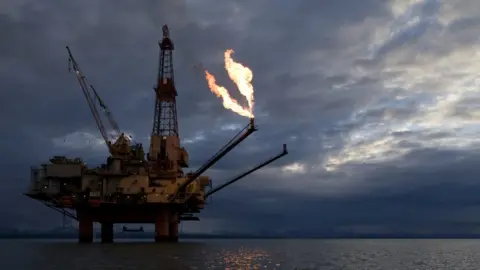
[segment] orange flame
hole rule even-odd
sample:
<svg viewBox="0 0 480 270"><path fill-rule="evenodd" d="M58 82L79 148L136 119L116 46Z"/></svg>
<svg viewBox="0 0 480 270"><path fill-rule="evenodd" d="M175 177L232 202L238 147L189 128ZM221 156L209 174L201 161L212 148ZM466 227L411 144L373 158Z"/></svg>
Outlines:
<svg viewBox="0 0 480 270"><path fill-rule="evenodd" d="M230 78L237 86L241 94L246 97L248 103L248 107L242 107L238 102L238 101L231 97L227 89L216 84L216 80L214 76L207 71L205 71L209 88L217 97L221 97L223 101L223 106L227 109L229 109L238 114L245 117L254 118L253 110L254 102L254 90L251 82L253 78L253 74L251 70L241 64L234 61L230 55L235 52L229 48L224 54L225 68Z"/></svg>

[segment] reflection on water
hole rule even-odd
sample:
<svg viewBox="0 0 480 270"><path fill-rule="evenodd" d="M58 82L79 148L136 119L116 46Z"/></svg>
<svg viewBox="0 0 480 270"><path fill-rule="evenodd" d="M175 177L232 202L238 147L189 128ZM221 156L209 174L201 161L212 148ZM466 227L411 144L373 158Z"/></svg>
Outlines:
<svg viewBox="0 0 480 270"><path fill-rule="evenodd" d="M208 269L215 269L221 267L227 270L234 269L277 269L280 265L280 263L274 263L271 258L267 252L261 249L255 248L251 249L249 248L241 247L237 250L233 250L223 249L209 260L207 261L207 265Z"/></svg>
<svg viewBox="0 0 480 270"><path fill-rule="evenodd" d="M0 247L4 248L8 245L13 246L15 250L23 252L22 256L26 260L7 260L0 263L0 269L5 269L1 263L7 264L8 268L25 269L66 269L70 270L83 269L204 269L277 269L281 264L268 254L266 250L255 245L255 240L243 240L243 244L238 240L201 240L183 241L179 243L165 243L157 244L149 242L118 242L114 244L101 244L81 245L71 241L50 241L46 240L40 241L26 240L14 241L10 240L7 245L7 241L0 241ZM18 252L10 257L18 257Z"/></svg>
<svg viewBox="0 0 480 270"><path fill-rule="evenodd" d="M147 270L152 269L167 270L182 269L229 269L233 270L252 269L316 269L329 270L338 269L351 270L366 269L373 270L382 269L393 270L402 269L423 270L480 269L480 240L308 240L226 240L184 240L176 244L158 244L146 242L106 244L79 245L73 240L68 241L0 240L0 270L7 269L31 270L56 269L67 270L86 269L90 270L105 269Z"/></svg>

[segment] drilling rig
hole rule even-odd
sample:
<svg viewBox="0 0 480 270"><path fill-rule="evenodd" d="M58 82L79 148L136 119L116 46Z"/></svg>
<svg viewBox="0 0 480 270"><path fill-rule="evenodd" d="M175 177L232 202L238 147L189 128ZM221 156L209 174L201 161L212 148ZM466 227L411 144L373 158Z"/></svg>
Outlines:
<svg viewBox="0 0 480 270"><path fill-rule="evenodd" d="M68 158L64 156L55 156L47 163L31 169L31 184L25 195L41 202L48 207L78 221L78 241L84 243L93 242L93 222L101 223L101 242L108 243L113 241L113 223L155 223L155 242L178 241L178 226L181 221L200 220L197 215L206 205L206 198L246 176L280 158L288 153L285 144L281 153L216 188L211 188L212 184L211 178L202 174L254 132L257 130L253 117L243 129L204 164L195 171L184 174L184 169L189 167L189 156L185 148L181 147L178 124L176 100L177 94L174 77L173 62L174 43L171 39L168 26L163 25L163 39L159 42L160 52L157 79L153 90L155 99L153 125L150 140L149 151L145 156L142 144L132 144L131 139L122 132L110 111L94 87L88 83L69 47L67 47L71 67L75 73L90 110L109 151L106 163L94 168L88 168L81 158ZM113 133L111 140L98 108L103 111Z"/></svg>

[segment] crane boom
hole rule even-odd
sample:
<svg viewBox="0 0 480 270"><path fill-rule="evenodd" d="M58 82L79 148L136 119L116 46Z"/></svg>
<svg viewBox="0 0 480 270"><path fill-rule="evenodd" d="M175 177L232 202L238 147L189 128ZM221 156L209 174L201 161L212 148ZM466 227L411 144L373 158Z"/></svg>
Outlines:
<svg viewBox="0 0 480 270"><path fill-rule="evenodd" d="M115 133L115 136L118 137L122 134L121 133L120 129L111 112L108 108L103 102L93 85L90 85L90 87L95 95L100 105L104 111L106 115L107 119L112 127Z"/></svg>
<svg viewBox="0 0 480 270"><path fill-rule="evenodd" d="M68 46L65 46L69 54L69 62L70 66L75 72L78 81L82 89L82 91L86 99L91 112L93 115L98 128L106 144L110 151L112 151L111 142L110 142L104 125L102 121L100 116L93 98L89 90L88 89L88 85L85 77L78 64L75 60ZM101 101L100 106L105 105ZM94 93L98 98L98 96L95 90ZM92 87L93 91L95 89Z"/></svg>
<svg viewBox="0 0 480 270"><path fill-rule="evenodd" d="M120 129L111 112L100 97L94 87L90 85L91 93L89 90L86 78L72 54L68 46L67 49L68 50L70 67L72 67L76 74L76 76L81 87L90 109L93 115L98 128L109 150L110 154L114 157L129 157L132 153L131 140L120 131ZM102 109L114 133L112 142L109 137L107 131L98 111L96 100Z"/></svg>

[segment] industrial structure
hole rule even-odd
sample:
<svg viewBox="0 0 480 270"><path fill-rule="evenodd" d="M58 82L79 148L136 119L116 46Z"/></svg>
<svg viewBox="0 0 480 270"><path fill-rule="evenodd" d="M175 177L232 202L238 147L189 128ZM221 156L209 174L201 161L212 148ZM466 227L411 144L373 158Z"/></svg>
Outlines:
<svg viewBox="0 0 480 270"><path fill-rule="evenodd" d="M216 192L281 157L287 154L286 144L280 154L214 189L211 188L211 178L201 175L256 130L253 117L246 127L195 172L184 173L183 169L189 167L188 153L180 144L176 103L177 91L175 85L172 56L174 45L169 35L169 30L166 24L163 28L163 39L159 43L160 51L158 77L154 88L155 100L153 127L150 139L149 152L145 154L142 144L133 143L131 139L121 131L112 114L94 87L88 84L86 78L68 47L69 61L83 92L95 121L109 151L109 155L104 165L89 169L80 157L71 159L64 156L54 156L49 162L31 170L31 186L25 195L42 202L47 206L72 218L79 221L79 242L93 242L93 222L101 223L101 242L113 242L113 223L155 223L155 241L178 241L178 226L181 221L200 219L194 215L203 209L207 198Z"/></svg>

